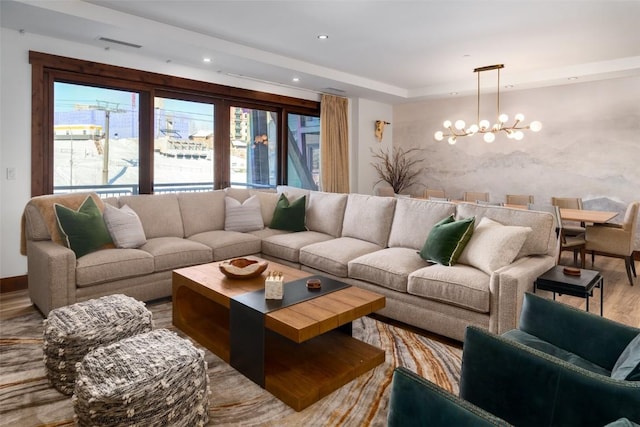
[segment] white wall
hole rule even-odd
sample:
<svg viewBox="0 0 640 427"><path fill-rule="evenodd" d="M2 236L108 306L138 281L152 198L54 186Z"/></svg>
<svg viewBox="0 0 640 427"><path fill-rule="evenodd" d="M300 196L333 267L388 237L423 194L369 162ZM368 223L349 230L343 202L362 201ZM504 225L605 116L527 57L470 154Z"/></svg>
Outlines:
<svg viewBox="0 0 640 427"><path fill-rule="evenodd" d="M358 99L353 102L352 112L356 118L353 122L357 132L352 139L351 166L351 174L354 180L351 187L351 192L365 194L372 194L373 187L379 179L375 170L371 165L372 159L372 151L392 149L394 134L393 109L391 105L363 99ZM376 120L382 120L392 123L385 127L382 142L378 141L374 133Z"/></svg>
<svg viewBox="0 0 640 427"><path fill-rule="evenodd" d="M460 139L454 146L433 140L434 131L441 130L444 119L454 120L461 118L470 123L476 120L476 97L452 98L446 100L405 104L394 106L394 143L406 147L418 144L423 147L427 161L420 179L424 186L444 189L450 198L459 198L464 191L490 191L492 201L504 201L506 194L533 194L537 204L550 204L550 196L581 197L594 207L623 210L630 202L640 200L640 76L505 93L501 97L502 111L512 116L517 112L525 113L526 123L534 119L542 121L543 127L539 133L526 132L525 138L518 143L500 135L493 144L484 143L480 135ZM495 117L495 107L486 109L482 116L489 118ZM640 238L635 246L640 249Z"/></svg>
<svg viewBox="0 0 640 427"><path fill-rule="evenodd" d="M84 45L27 33L22 35L15 31L2 28L0 36L0 222L0 277L4 278L23 275L27 272L26 257L19 254L20 224L22 210L30 197L31 131L31 67L28 61L28 51L30 50L183 77L220 84L311 100L319 101L319 95L310 92L229 77L209 70L190 68L174 63L169 64L112 49L108 51L92 46ZM7 180L6 168L15 168L15 180Z"/></svg>

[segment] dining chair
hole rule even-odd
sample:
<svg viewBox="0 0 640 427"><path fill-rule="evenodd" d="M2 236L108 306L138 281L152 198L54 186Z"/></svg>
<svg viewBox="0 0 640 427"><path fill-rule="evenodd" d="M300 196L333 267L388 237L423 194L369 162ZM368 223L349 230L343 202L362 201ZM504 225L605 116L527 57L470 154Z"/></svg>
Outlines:
<svg viewBox="0 0 640 427"><path fill-rule="evenodd" d="M393 197L395 196L393 187L387 182L383 180L376 183L373 188L373 195L378 196L389 197Z"/></svg>
<svg viewBox="0 0 640 427"><path fill-rule="evenodd" d="M583 210L582 198L552 197L551 198L551 202L552 206L557 206L560 208L570 209L574 209ZM569 236L576 236L585 233L585 224L576 222L566 221L565 220L564 225L565 234Z"/></svg>
<svg viewBox="0 0 640 427"><path fill-rule="evenodd" d="M491 202L483 200L476 200L475 203L479 205L488 206L504 206L504 203L500 202Z"/></svg>
<svg viewBox="0 0 640 427"><path fill-rule="evenodd" d="M591 253L593 267L595 255L600 255L612 257L623 258L625 261L626 272L630 283L633 287L633 277L637 277L634 258L633 254L634 250L634 241L638 219L638 213L640 202L632 202L627 208L622 224L599 224L587 226L585 238L586 242L586 250Z"/></svg>
<svg viewBox="0 0 640 427"><path fill-rule="evenodd" d="M489 193L487 192L464 192L463 196L463 200L465 201L472 202L476 202L479 200L487 202L489 202Z"/></svg>
<svg viewBox="0 0 640 427"><path fill-rule="evenodd" d="M425 189L423 195L424 198L429 199L435 198L446 199L446 196L444 191L443 190L429 189Z"/></svg>
<svg viewBox="0 0 640 427"><path fill-rule="evenodd" d="M534 196L532 195L517 195L507 194L506 197L506 204L520 205L527 206L534 203Z"/></svg>
<svg viewBox="0 0 640 427"><path fill-rule="evenodd" d="M553 211L556 221L557 226L556 231L559 241L559 250L557 263L560 264L562 253L564 251L573 251L574 265L577 265L577 259L578 253L580 254L581 264L581 268L585 269L586 247L586 242L584 234L576 236L567 236L564 231L560 214L560 209L558 206L554 206L554 211Z"/></svg>

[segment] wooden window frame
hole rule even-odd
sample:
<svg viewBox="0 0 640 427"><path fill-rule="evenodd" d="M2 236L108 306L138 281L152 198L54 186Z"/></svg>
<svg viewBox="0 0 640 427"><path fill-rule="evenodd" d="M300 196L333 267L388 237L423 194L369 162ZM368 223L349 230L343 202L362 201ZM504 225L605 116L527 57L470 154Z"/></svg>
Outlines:
<svg viewBox="0 0 640 427"><path fill-rule="evenodd" d="M153 123L154 97L161 96L214 104L215 123L214 136L216 147L214 151L214 181L216 188L223 188L229 185L230 168L229 163L230 150L228 142L230 118L230 105L269 109L279 114L278 131L278 164L277 184L286 184L287 177L287 115L291 113L314 116L320 116L320 102L238 88L230 87L212 83L54 55L30 51L29 59L32 69L31 166L31 196L53 194L53 88L54 82L64 82L136 92L139 96L140 120L139 124L140 164L139 188L141 194L150 194L153 190Z"/></svg>

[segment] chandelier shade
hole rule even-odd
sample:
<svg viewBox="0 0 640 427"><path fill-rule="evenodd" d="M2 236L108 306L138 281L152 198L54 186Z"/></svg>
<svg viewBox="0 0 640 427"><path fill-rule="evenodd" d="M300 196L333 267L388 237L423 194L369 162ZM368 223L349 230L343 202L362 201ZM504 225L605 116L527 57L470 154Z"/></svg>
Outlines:
<svg viewBox="0 0 640 427"><path fill-rule="evenodd" d="M516 114L511 125L509 125L509 115L500 112L500 70L504 68L504 64L498 64L474 69L474 73L477 73L477 113L476 122L467 127L466 122L460 119L453 122L449 120L444 120L443 125L445 131L436 131L433 138L437 141L441 141L447 138L447 142L452 145L456 143L458 138L482 134L485 142L492 143L500 132L505 132L508 138L519 141L524 138L524 130L530 130L537 133L542 128L542 124L538 121L533 121L527 125L524 124L524 115L520 113ZM497 70L497 99L496 122L492 125L490 121L485 119L480 120L480 73L492 70Z"/></svg>

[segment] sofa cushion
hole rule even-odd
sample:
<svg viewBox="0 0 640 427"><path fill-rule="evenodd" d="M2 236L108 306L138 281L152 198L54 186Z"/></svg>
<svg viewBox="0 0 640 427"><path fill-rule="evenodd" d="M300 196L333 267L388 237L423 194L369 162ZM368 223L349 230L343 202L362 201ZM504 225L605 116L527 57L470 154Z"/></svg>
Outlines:
<svg viewBox="0 0 640 427"><path fill-rule="evenodd" d="M473 266L489 274L513 262L527 237L532 231L530 227L510 226L503 225L484 216L475 229L466 247L459 258L459 262L465 264Z"/></svg>
<svg viewBox="0 0 640 427"><path fill-rule="evenodd" d="M442 219L452 214L455 214L456 205L454 203L440 202L435 202L423 199L401 198L396 200L396 205L388 243L388 247L398 247L411 248L418 250L422 247L433 226Z"/></svg>
<svg viewBox="0 0 640 427"><path fill-rule="evenodd" d="M352 193L348 195L348 199L343 222L342 237L348 237L369 242L382 248L386 247L393 218L396 200L396 198L371 196Z"/></svg>
<svg viewBox="0 0 640 427"><path fill-rule="evenodd" d="M490 293L489 288L490 276L475 268L461 264L451 267L443 266L438 264L417 270L408 276L407 293L466 308L483 313L489 312L490 306Z"/></svg>
<svg viewBox="0 0 640 427"><path fill-rule="evenodd" d="M314 231L304 231L284 234L280 234L267 237L262 240L262 253L274 257L290 261L295 263L299 263L299 250L303 247L315 243L326 241L332 239L332 236Z"/></svg>
<svg viewBox="0 0 640 427"><path fill-rule="evenodd" d="M414 249L404 248L388 248L381 250L366 254L354 259L348 263L348 278L361 280L383 286L401 292L406 293L409 274L416 270L426 267L429 264L421 258Z"/></svg>
<svg viewBox="0 0 640 427"><path fill-rule="evenodd" d="M146 238L142 224L137 214L127 204L120 208L115 207L109 204L105 204L105 209L103 215L105 224L114 243L117 248L136 248L146 243Z"/></svg>
<svg viewBox="0 0 640 427"><path fill-rule="evenodd" d="M455 265L461 253L462 253L472 236L474 229L475 217L455 221L453 213L434 225L420 253L420 257L430 262L441 264L447 266L451 266Z"/></svg>
<svg viewBox="0 0 640 427"><path fill-rule="evenodd" d="M290 202L285 194L281 194L280 196L270 224L270 228L291 231L302 231L306 230L305 223L306 195Z"/></svg>
<svg viewBox="0 0 640 427"><path fill-rule="evenodd" d="M189 240L203 244L211 248L213 252L213 260L217 261L237 257L260 253L261 249L261 239L253 234L230 231L217 230L197 234L189 237Z"/></svg>
<svg viewBox="0 0 640 427"><path fill-rule="evenodd" d="M225 197L225 231L229 231L246 232L258 230L264 228L264 226L260 204L260 200L256 194L247 199L242 203L231 197Z"/></svg>
<svg viewBox="0 0 640 427"><path fill-rule="evenodd" d="M553 255L556 249L557 239L555 232L554 217L551 213L546 212L490 206L483 206L471 203L460 203L457 207L456 218L476 217L476 224L479 224L482 217L486 217L505 225L509 225L530 227L532 231L527 237L518 254L516 259L530 255Z"/></svg>
<svg viewBox="0 0 640 427"><path fill-rule="evenodd" d="M604 368L577 355L554 345L535 336L518 329L513 329L502 334L502 336L508 339L538 350L569 363L598 374L609 376L610 372Z"/></svg>
<svg viewBox="0 0 640 427"><path fill-rule="evenodd" d="M181 216L184 226L184 236L188 237L201 232L215 230L220 230L224 229L225 223L225 201L226 193L222 190L215 191L178 193L177 197L179 203Z"/></svg>
<svg viewBox="0 0 640 427"><path fill-rule="evenodd" d="M347 201L347 194L331 193L311 191L306 212L306 225L308 230L326 234L335 237L340 237L341 233L345 209Z"/></svg>
<svg viewBox="0 0 640 427"><path fill-rule="evenodd" d="M250 189L244 188L243 188L228 187L224 189L226 196L232 197L242 203L252 195Z"/></svg>
<svg viewBox="0 0 640 427"><path fill-rule="evenodd" d="M174 237L158 237L147 240L149 241L139 248L149 253L154 257L154 272L170 270L193 265L207 263L213 261L212 252L211 248L200 243L186 239Z"/></svg>
<svg viewBox="0 0 640 427"><path fill-rule="evenodd" d="M279 197L278 193L265 191L250 190L250 195L256 195L260 201L261 212L264 226L267 227L269 226L272 220L273 216Z"/></svg>
<svg viewBox="0 0 640 427"><path fill-rule="evenodd" d="M323 242L312 244L304 247L300 249L299 258L300 263L316 270L323 271L338 277L347 277L348 273L348 263L352 260L362 255L383 249L382 247L373 243L363 240L346 237L342 237Z"/></svg>
<svg viewBox="0 0 640 427"><path fill-rule="evenodd" d="M176 237L180 238L184 237L183 219L178 199L178 195L173 194L145 195L122 196L119 201L121 206L128 205L136 212L142 222L146 238L151 239L159 237ZM185 208L185 212L192 212L193 210ZM188 222L194 222L191 218ZM182 196L188 193L184 193L179 196Z"/></svg>
<svg viewBox="0 0 640 427"><path fill-rule="evenodd" d="M611 378L632 381L640 381L640 334L638 334L627 346L616 362L611 373Z"/></svg>
<svg viewBox="0 0 640 427"><path fill-rule="evenodd" d="M113 243L110 235L104 222L102 213L92 198L88 195L77 210L72 209L57 203L53 205L56 217L61 234L67 247L71 249L75 253L78 258Z"/></svg>
<svg viewBox="0 0 640 427"><path fill-rule="evenodd" d="M76 269L76 286L83 287L139 276L150 274L154 272L154 259L152 255L142 250L136 249L114 249L101 250L88 254L77 260Z"/></svg>

